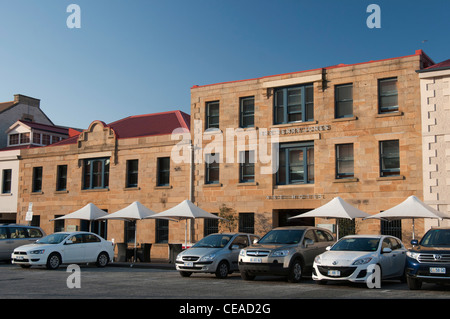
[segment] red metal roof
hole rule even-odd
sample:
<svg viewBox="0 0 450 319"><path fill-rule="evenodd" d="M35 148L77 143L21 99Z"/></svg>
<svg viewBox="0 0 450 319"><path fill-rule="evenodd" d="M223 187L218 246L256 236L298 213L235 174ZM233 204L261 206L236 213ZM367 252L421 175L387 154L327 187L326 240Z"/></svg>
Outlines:
<svg viewBox="0 0 450 319"><path fill-rule="evenodd" d="M439 70L450 69L450 59L444 61L433 65L422 70L422 72L435 71Z"/></svg>
<svg viewBox="0 0 450 319"><path fill-rule="evenodd" d="M120 120L107 124L101 122L104 126L112 128L115 134L118 139L139 137L171 134L177 128L183 128L189 131L190 129L190 115L178 110L174 111L141 115L130 116ZM78 139L78 134L56 143L48 146L68 145L76 143Z"/></svg>

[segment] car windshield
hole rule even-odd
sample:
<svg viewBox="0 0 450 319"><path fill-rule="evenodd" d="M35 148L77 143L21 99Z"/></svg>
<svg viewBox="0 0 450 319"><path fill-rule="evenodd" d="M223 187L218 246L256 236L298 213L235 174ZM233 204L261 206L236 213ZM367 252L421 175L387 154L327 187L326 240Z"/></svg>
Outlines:
<svg viewBox="0 0 450 319"><path fill-rule="evenodd" d="M331 249L333 251L376 251L378 247L380 239L378 238L343 238L336 243Z"/></svg>
<svg viewBox="0 0 450 319"><path fill-rule="evenodd" d="M281 230L273 230L268 233L262 238L257 242L260 244L296 244L300 242L304 232L304 230L295 230L283 229Z"/></svg>
<svg viewBox="0 0 450 319"><path fill-rule="evenodd" d="M450 229L435 229L427 232L423 238L422 237L421 244L422 246L443 247L450 247Z"/></svg>
<svg viewBox="0 0 450 319"><path fill-rule="evenodd" d="M232 235L218 234L214 234L216 235L210 235L202 239L194 245L191 247L196 248L206 248L204 247L211 248L221 248L225 247L232 237Z"/></svg>
<svg viewBox="0 0 450 319"><path fill-rule="evenodd" d="M69 234L65 233L58 233L56 234L52 234L44 237L35 242L38 244L58 244L62 242Z"/></svg>

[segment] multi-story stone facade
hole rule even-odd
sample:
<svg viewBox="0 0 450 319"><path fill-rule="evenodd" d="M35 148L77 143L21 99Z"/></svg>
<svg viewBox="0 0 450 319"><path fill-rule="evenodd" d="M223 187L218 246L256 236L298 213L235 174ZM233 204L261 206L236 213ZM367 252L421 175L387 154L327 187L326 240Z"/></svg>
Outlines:
<svg viewBox="0 0 450 319"><path fill-rule="evenodd" d="M171 160L171 153L174 145L180 142L171 138L171 132L178 127L189 132L189 115L179 111L133 116L108 124L96 120L85 130L78 135L49 146L23 150L20 163L19 198L17 222L24 223L29 203L33 203L33 217L47 233L70 229L87 230L88 223L78 220L51 221L55 218L74 212L90 202L109 213L115 212L137 201L156 212L160 212L173 206L188 198L188 184L190 168L188 164L174 164ZM137 243L153 243L152 252L156 256L166 258L168 253L168 243L184 241L184 224L159 220L142 220L132 223L115 220L104 222L94 222L94 231L109 239L114 239L115 243L128 242L134 243L134 227L137 227Z"/></svg>
<svg viewBox="0 0 450 319"><path fill-rule="evenodd" d="M423 168L424 202L444 213L450 214L450 103L450 59L419 71L421 90L422 117ZM439 224L437 220L427 220L427 226ZM449 223L445 221L441 223Z"/></svg>
<svg viewBox="0 0 450 319"><path fill-rule="evenodd" d="M416 71L432 65L431 60L420 50L413 55L349 65L344 64L311 70L245 80L191 87L191 132L195 148L195 168L194 197L197 204L207 211L218 212L223 204L239 215L239 228L262 234L272 227L297 223L319 224L332 228L335 220L318 220L290 219L288 218L318 207L338 196L367 213L374 214L398 204L412 194L423 199L422 176L422 153L420 85ZM394 224L381 224L379 220L356 220L356 233L378 233L392 230ZM411 234L411 221L403 219L399 236L408 241ZM248 138L237 141L238 130L247 134ZM271 149L271 144L279 154L270 160ZM423 223L416 222L416 232L423 230ZM204 163L214 158L219 163ZM276 157L280 162L277 170Z"/></svg>

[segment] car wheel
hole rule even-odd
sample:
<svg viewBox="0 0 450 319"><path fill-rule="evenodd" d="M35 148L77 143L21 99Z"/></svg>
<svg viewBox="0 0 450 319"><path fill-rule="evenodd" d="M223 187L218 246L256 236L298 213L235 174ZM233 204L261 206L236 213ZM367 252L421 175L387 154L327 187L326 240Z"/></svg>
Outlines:
<svg viewBox="0 0 450 319"><path fill-rule="evenodd" d="M192 272L180 271L180 275L183 277L190 277L192 274Z"/></svg>
<svg viewBox="0 0 450 319"><path fill-rule="evenodd" d="M105 252L101 252L98 256L96 264L99 267L105 267L109 262L109 257L107 253Z"/></svg>
<svg viewBox="0 0 450 319"><path fill-rule="evenodd" d="M421 289L422 283L421 281L415 278L413 278L409 276L407 276L407 283L410 290L417 290Z"/></svg>
<svg viewBox="0 0 450 319"><path fill-rule="evenodd" d="M255 275L253 275L246 271L241 271L240 274L242 279L249 281L253 280L255 279Z"/></svg>
<svg viewBox="0 0 450 319"><path fill-rule="evenodd" d="M227 277L229 272L229 266L227 262L225 261L221 261L218 266L216 270L215 274L217 278L223 279Z"/></svg>
<svg viewBox="0 0 450 319"><path fill-rule="evenodd" d="M60 255L56 253L53 253L49 255L46 265L47 269L54 270L58 268L61 264L61 259Z"/></svg>
<svg viewBox="0 0 450 319"><path fill-rule="evenodd" d="M300 259L298 258L296 258L292 263L289 270L288 281L292 283L299 283L302 277L302 264Z"/></svg>

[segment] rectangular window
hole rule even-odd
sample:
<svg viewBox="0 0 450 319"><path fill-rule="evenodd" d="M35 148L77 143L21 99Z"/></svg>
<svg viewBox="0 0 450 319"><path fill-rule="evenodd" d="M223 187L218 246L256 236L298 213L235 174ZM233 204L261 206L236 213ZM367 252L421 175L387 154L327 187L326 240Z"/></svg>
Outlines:
<svg viewBox="0 0 450 319"><path fill-rule="evenodd" d="M399 140L391 140L389 141L380 141L380 177L391 176L400 176L400 165L399 144Z"/></svg>
<svg viewBox="0 0 450 319"><path fill-rule="evenodd" d="M30 142L30 133L21 133L20 136L20 144L29 144Z"/></svg>
<svg viewBox="0 0 450 319"><path fill-rule="evenodd" d="M277 174L277 185L314 183L314 148L313 143L286 143L284 144L280 144L279 155L279 168Z"/></svg>
<svg viewBox="0 0 450 319"><path fill-rule="evenodd" d="M35 144L39 144L40 146L41 142L41 134L39 133L33 132L33 143Z"/></svg>
<svg viewBox="0 0 450 319"><path fill-rule="evenodd" d="M239 213L239 232L241 232L253 234L254 232L254 213Z"/></svg>
<svg viewBox="0 0 450 319"><path fill-rule="evenodd" d="M11 187L12 173L12 169L4 169L2 173L2 194L10 194L11 192Z"/></svg>
<svg viewBox="0 0 450 319"><path fill-rule="evenodd" d="M83 165L83 189L89 189L108 188L109 184L109 178L110 158L97 158L95 159L85 159Z"/></svg>
<svg viewBox="0 0 450 319"><path fill-rule="evenodd" d="M170 157L164 157L162 158L158 158L157 161L158 178L157 183L158 186L169 186L170 184Z"/></svg>
<svg viewBox="0 0 450 319"><path fill-rule="evenodd" d="M47 134L42 134L42 144L45 145L50 145L51 143L51 136Z"/></svg>
<svg viewBox="0 0 450 319"><path fill-rule="evenodd" d="M156 225L156 229L155 233L156 237L156 243L168 243L169 233L169 222L168 220L160 219L156 219L155 223Z"/></svg>
<svg viewBox="0 0 450 319"><path fill-rule="evenodd" d="M9 137L9 145L15 145L19 144L19 134L10 134Z"/></svg>
<svg viewBox="0 0 450 319"><path fill-rule="evenodd" d="M388 79L382 79L378 80L379 108L379 112L380 114L392 112L398 112L398 97L397 82L397 78L390 78Z"/></svg>
<svg viewBox="0 0 450 319"><path fill-rule="evenodd" d="M217 233L219 232L219 220L217 219L213 219L208 218L204 219L204 236L206 236L210 234ZM219 214L215 213L211 213L217 216Z"/></svg>
<svg viewBox="0 0 450 319"><path fill-rule="evenodd" d="M349 178L354 178L354 163L353 144L341 144L336 146L336 179Z"/></svg>
<svg viewBox="0 0 450 319"><path fill-rule="evenodd" d="M57 168L57 181L56 190L59 191L63 191L67 189L67 165L58 165Z"/></svg>
<svg viewBox="0 0 450 319"><path fill-rule="evenodd" d="M254 97L252 96L253 97L248 97L240 98L240 127L244 128L249 127L254 127Z"/></svg>
<svg viewBox="0 0 450 319"><path fill-rule="evenodd" d="M127 160L126 173L126 186L127 188L132 187L137 187L138 185L138 160L136 159L134 160Z"/></svg>
<svg viewBox="0 0 450 319"><path fill-rule="evenodd" d="M219 128L219 101L216 101L212 102L207 102L206 105L206 125L205 129L212 128Z"/></svg>
<svg viewBox="0 0 450 319"><path fill-rule="evenodd" d="M314 118L314 110L313 85L311 84L299 86L282 88L276 88L274 91L274 124L279 124L297 122L303 122L312 121Z"/></svg>
<svg viewBox="0 0 450 319"><path fill-rule="evenodd" d="M335 118L339 118L352 117L353 115L353 84L347 84L335 86Z"/></svg>
<svg viewBox="0 0 450 319"><path fill-rule="evenodd" d="M129 220L124 222L124 239L125 243L133 243L135 242L136 226L136 220Z"/></svg>
<svg viewBox="0 0 450 319"><path fill-rule="evenodd" d="M205 154L205 163L206 167L205 178L205 183L208 184L218 184L219 182L219 154L213 153L211 154Z"/></svg>
<svg viewBox="0 0 450 319"><path fill-rule="evenodd" d="M43 168L41 167L33 167L32 186L32 192L41 192L42 190L42 176Z"/></svg>
<svg viewBox="0 0 450 319"><path fill-rule="evenodd" d="M245 152L240 152L240 163L239 161L240 169L240 175L239 179L240 183L253 182L255 181L255 164L254 151L243 151Z"/></svg>

